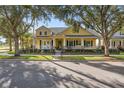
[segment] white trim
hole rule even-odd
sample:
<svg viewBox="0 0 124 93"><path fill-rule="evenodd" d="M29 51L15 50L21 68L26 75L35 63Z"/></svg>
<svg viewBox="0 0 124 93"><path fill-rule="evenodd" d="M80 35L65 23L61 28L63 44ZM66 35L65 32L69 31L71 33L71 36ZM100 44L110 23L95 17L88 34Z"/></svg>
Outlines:
<svg viewBox="0 0 124 93"><path fill-rule="evenodd" d="M63 45L65 48L66 44L66 39L64 37L63 41Z"/></svg>
<svg viewBox="0 0 124 93"><path fill-rule="evenodd" d="M81 46L85 47L84 46L84 39L81 39Z"/></svg>

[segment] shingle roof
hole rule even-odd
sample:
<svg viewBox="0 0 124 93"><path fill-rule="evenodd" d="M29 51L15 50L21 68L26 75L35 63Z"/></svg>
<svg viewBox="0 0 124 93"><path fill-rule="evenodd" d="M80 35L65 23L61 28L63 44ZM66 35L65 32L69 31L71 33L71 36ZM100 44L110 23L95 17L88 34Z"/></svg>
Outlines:
<svg viewBox="0 0 124 93"><path fill-rule="evenodd" d="M49 30L56 34L60 33L67 29L67 27L52 27L47 29L51 29Z"/></svg>
<svg viewBox="0 0 124 93"><path fill-rule="evenodd" d="M50 29L48 30L51 31L55 34L57 34L62 32L66 29L68 28L66 27L50 27L48 28L44 26L42 26L37 29L35 30L37 31L44 28L46 29Z"/></svg>
<svg viewBox="0 0 124 93"><path fill-rule="evenodd" d="M48 29L48 28L44 26L41 26L35 30L37 31L43 29L43 28Z"/></svg>
<svg viewBox="0 0 124 93"><path fill-rule="evenodd" d="M36 30L36 31L42 29L42 28L49 29L50 32L51 30L54 34L58 34L66 30L68 27L50 27L48 28L44 26L42 26L37 29ZM87 31L93 35L98 37L99 35L93 31L89 31L89 30Z"/></svg>
<svg viewBox="0 0 124 93"><path fill-rule="evenodd" d="M92 30L87 30L87 31L96 36L100 38L102 36L96 32Z"/></svg>
<svg viewBox="0 0 124 93"><path fill-rule="evenodd" d="M44 28L47 29L49 30L47 31L51 31L55 34L58 34L66 30L68 27L50 27L48 28L44 26L42 26L37 29L35 30L37 31ZM96 32L91 30L86 30L93 35L89 36L92 37L97 37L101 38L101 35ZM117 35L111 37L117 39L115 38L120 39L124 38L124 36L115 36ZM74 37L73 35L72 37ZM86 35L85 37L87 37ZM79 35L79 37L80 37L80 36Z"/></svg>
<svg viewBox="0 0 124 93"><path fill-rule="evenodd" d="M124 36L112 36L112 39L124 39Z"/></svg>

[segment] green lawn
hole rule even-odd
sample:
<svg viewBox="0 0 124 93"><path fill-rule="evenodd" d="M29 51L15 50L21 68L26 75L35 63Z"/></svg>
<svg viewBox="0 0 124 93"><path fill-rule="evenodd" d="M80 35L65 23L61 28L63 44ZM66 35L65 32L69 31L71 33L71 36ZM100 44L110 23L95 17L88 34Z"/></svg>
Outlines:
<svg viewBox="0 0 124 93"><path fill-rule="evenodd" d="M117 59L120 60L124 60L124 55L118 55L116 56L112 56L112 57Z"/></svg>
<svg viewBox="0 0 124 93"><path fill-rule="evenodd" d="M63 57L58 57L58 59L65 60L98 60L96 61L104 60L107 58L103 56L61 56Z"/></svg>
<svg viewBox="0 0 124 93"><path fill-rule="evenodd" d="M50 56L39 56L41 55L37 56L21 56L17 57L13 56L4 56L0 55L0 59L19 59L32 60L53 60L54 57Z"/></svg>
<svg viewBox="0 0 124 93"><path fill-rule="evenodd" d="M124 55L124 52L120 52L120 55Z"/></svg>
<svg viewBox="0 0 124 93"><path fill-rule="evenodd" d="M58 57L58 59L65 60L77 60L77 61L81 60L81 61L86 60L89 61L87 60L96 61L110 61L108 60L113 61L124 61L124 55L119 55L107 57L102 56L98 56L94 55L95 56L66 56Z"/></svg>
<svg viewBox="0 0 124 93"><path fill-rule="evenodd" d="M6 53L10 54L14 54L16 52L12 51L9 51Z"/></svg>
<svg viewBox="0 0 124 93"><path fill-rule="evenodd" d="M107 61L111 60L112 61L117 61L118 60L123 61L124 59L124 55L118 55L109 57L99 56L95 56L97 55L93 56L64 56L60 57L62 56L56 57L56 58L60 60L69 60L76 61L74 60L79 61L83 61L84 60L89 61L87 60L96 61L103 61L107 60ZM31 56L33 55L23 56L18 57L10 56L6 56L0 55L0 59L20 59L24 60L22 59L27 60L53 60L55 57L48 55L43 55L45 56L41 55Z"/></svg>

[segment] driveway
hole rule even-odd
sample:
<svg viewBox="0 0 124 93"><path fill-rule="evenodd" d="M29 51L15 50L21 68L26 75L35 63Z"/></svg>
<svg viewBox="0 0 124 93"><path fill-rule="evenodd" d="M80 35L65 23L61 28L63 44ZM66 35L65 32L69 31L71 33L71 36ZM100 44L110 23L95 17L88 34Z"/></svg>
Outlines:
<svg viewBox="0 0 124 93"><path fill-rule="evenodd" d="M73 62L49 61L40 61L0 61L0 87L19 88L57 88L64 88L62 87L71 88L87 88L92 87L96 88L103 87L101 88L112 87L112 88L119 87L124 87L124 62L81 62Z"/></svg>

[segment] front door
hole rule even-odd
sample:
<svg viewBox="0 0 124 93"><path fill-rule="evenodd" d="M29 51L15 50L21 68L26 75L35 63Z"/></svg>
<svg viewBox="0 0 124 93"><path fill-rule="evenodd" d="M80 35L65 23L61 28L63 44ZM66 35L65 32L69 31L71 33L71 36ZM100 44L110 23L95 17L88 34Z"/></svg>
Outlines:
<svg viewBox="0 0 124 93"><path fill-rule="evenodd" d="M62 49L62 40L60 39L61 40L57 40L57 47L55 48L59 49Z"/></svg>

